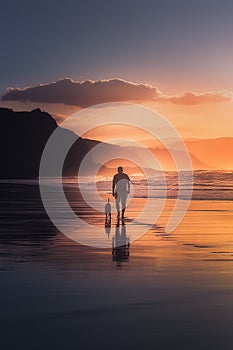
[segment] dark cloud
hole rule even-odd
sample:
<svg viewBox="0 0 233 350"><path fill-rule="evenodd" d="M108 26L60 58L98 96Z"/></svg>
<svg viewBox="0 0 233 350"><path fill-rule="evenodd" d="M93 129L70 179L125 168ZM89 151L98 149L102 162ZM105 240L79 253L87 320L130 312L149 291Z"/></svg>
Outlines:
<svg viewBox="0 0 233 350"><path fill-rule="evenodd" d="M61 103L83 107L107 102L130 101L135 101L152 100L159 96L160 92L155 88L149 85L143 84L138 84L119 79L115 79L96 81L90 81L76 82L69 78L67 78L56 82L30 87L22 88L24 89L16 88L8 88L6 93L1 99L5 101L9 100L26 101L45 103Z"/></svg>
<svg viewBox="0 0 233 350"><path fill-rule="evenodd" d="M157 88L150 85L134 83L120 79L114 79L95 81L86 80L82 82L74 81L70 78L66 78L58 81L46 84L42 84L37 86L22 88L8 88L6 93L2 98L3 101L15 101L41 103L61 103L65 105L69 105L78 106L82 108L101 103L110 102L130 101L137 102L148 101L169 102L174 104L191 105L213 103L227 102L232 100L232 93L224 91L198 93L192 92L188 92L171 96L161 93Z"/></svg>

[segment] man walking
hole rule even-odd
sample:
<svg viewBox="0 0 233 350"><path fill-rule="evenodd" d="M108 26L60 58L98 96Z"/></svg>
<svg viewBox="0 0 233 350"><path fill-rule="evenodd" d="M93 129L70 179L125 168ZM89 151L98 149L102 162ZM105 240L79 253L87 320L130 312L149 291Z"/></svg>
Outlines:
<svg viewBox="0 0 233 350"><path fill-rule="evenodd" d="M129 177L125 172L124 174L123 169L120 165L120 167L118 167L118 173L114 175L112 185L112 194L116 201L117 217L119 220L120 216L120 204L121 202L122 214L122 219L124 219L124 217L126 206L126 202L127 196L130 192L130 181Z"/></svg>

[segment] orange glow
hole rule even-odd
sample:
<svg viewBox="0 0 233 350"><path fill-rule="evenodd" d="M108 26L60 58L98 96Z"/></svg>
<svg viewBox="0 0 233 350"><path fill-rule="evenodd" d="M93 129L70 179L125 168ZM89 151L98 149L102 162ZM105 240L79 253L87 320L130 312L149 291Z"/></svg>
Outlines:
<svg viewBox="0 0 233 350"><path fill-rule="evenodd" d="M148 139L152 139L152 135L145 131L137 127L130 126L126 125L116 124L112 125L102 126L97 127L89 131L83 135L82 136L82 137L101 141L105 141L110 139L119 138L126 138L141 142Z"/></svg>
<svg viewBox="0 0 233 350"><path fill-rule="evenodd" d="M233 158L232 154L233 144L233 127L232 118L233 102L211 103L187 105L155 100L142 102L140 103L156 111L166 118L171 122L184 139L191 154L192 159L194 163L194 169L233 169ZM116 124L96 128L81 136L87 138L101 141L105 141L116 138L134 140L149 148L163 148L163 145L156 139L152 138L150 134L139 128ZM66 118L78 111L81 107L56 104L9 101L2 101L0 105L12 108L16 110L29 110L39 107L43 110L48 111L60 123ZM173 169L172 162L167 160L164 162L168 165L168 169ZM177 93L177 89L171 93ZM219 137L219 140L212 140Z"/></svg>
<svg viewBox="0 0 233 350"><path fill-rule="evenodd" d="M110 176L111 177L117 172L117 168L121 165L124 169L124 173L125 172L130 175L134 175L137 174L141 176L145 176L145 175L142 169L139 167L133 162L125 159L120 158L116 158L109 161L102 165L97 174L97 176L106 177Z"/></svg>

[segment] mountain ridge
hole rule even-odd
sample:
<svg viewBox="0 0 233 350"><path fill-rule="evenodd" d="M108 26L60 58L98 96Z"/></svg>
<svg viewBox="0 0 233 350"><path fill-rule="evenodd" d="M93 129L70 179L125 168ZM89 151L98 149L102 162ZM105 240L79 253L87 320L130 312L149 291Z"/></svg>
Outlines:
<svg viewBox="0 0 233 350"><path fill-rule="evenodd" d="M50 114L37 108L29 112L25 111L16 112L8 108L0 108L0 118L1 122L0 135L0 147L1 151L0 162L0 178L35 178L39 176L39 172L40 160L45 146L51 134L58 128L61 133L62 137L70 137L73 144L68 153L63 166L63 176L72 176L77 175L80 164L85 155L95 146L104 143L99 141L86 139L78 136L71 131L60 127ZM160 160L163 170L174 170L174 163L169 157L168 150L151 149L152 153ZM124 156L125 147L123 150L118 146L105 143L105 149L109 154L110 159L116 159L121 152ZM194 155L190 154L193 162L194 169L211 169L208 165L201 161ZM127 151L132 153L132 159L140 160L144 158L146 153L139 148L132 151L128 146ZM91 159L87 169L87 174L92 172L92 169L96 168L96 162ZM105 163L101 161L101 157L97 157L100 166ZM57 174L48 172L48 176L56 176ZM151 169L158 170L151 163ZM56 160L56 153L54 157L54 163Z"/></svg>

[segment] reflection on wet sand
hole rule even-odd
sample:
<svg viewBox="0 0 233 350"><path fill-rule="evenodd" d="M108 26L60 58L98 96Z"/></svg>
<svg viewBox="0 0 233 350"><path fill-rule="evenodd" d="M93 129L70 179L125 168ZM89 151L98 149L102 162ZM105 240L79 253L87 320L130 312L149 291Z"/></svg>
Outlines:
<svg viewBox="0 0 233 350"><path fill-rule="evenodd" d="M1 344L3 349L15 349L21 345L26 350L54 349L58 350L79 348L92 349L119 349L119 344L124 349L178 349L231 350L233 342L232 326L233 320L233 301L232 297L233 283L233 243L232 238L233 216L233 201L193 201L182 224L171 234L166 234L164 227L174 204L174 200L168 200L164 212L154 226L140 239L132 242L129 227L135 230L140 229L141 222L132 222L144 201L135 197L134 206L128 206L126 222L117 222L115 213L106 224L104 213L97 213L89 208L82 207L82 201L74 195L72 204L74 209L81 212L86 221L100 227L103 238L113 242L113 249L98 249L80 245L72 241L56 230L43 210L37 190L34 186L4 185L4 189L0 187L0 220L1 224L0 237L0 306ZM154 215L154 207L147 215Z"/></svg>
<svg viewBox="0 0 233 350"><path fill-rule="evenodd" d="M113 261L117 261L117 267L121 267L121 263L128 260L129 258L129 254L130 244L129 237L127 237L126 230L126 225L124 220L123 219L120 223L120 219L118 219L117 222L115 229L115 234L112 239L112 253Z"/></svg>
<svg viewBox="0 0 233 350"><path fill-rule="evenodd" d="M102 238L109 240L109 249L100 249L83 246L74 242L62 235L50 221L43 208L40 198L38 187L34 184L5 184L0 186L1 197L0 206L0 236L1 266L5 268L7 263L15 261L19 262L36 260L40 258L61 266L62 270L67 262L74 268L79 268L79 264L88 268L96 268L94 261L100 261L101 266L106 264L106 268L115 268L110 263L109 257L112 251L113 262L122 261L128 262L130 239L130 264L124 264L125 269L140 262L138 268L145 269L156 261L160 261L160 266L177 266L188 269L190 265L203 270L208 267L202 261L228 262L227 271L233 270L232 264L233 248L232 237L233 215L233 201L192 201L183 223L171 234L166 234L164 228L174 204L174 199L167 200L165 208L161 216L154 226L140 239L132 242L129 229L140 230L141 223L136 220L132 221L136 216L143 204L143 198L134 198L134 205L129 205L127 212L127 218L122 222L118 222L115 214L104 219L104 213L98 213L90 208L86 212L81 199L70 190L72 206L76 212L81 211L81 217L93 225L99 226L102 231ZM151 208L147 215L152 216L155 209Z"/></svg>

